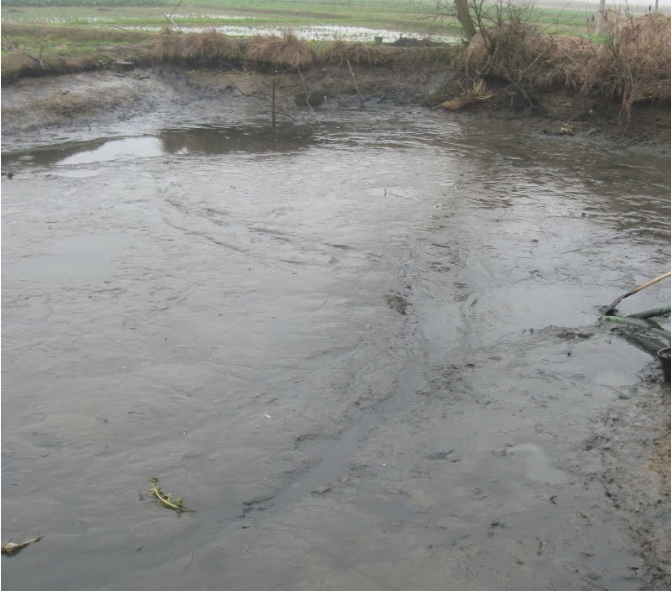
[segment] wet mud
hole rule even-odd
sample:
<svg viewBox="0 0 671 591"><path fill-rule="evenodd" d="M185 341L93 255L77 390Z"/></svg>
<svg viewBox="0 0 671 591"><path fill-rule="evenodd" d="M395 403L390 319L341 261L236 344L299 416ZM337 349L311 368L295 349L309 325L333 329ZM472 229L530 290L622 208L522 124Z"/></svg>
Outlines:
<svg viewBox="0 0 671 591"><path fill-rule="evenodd" d="M667 158L621 153L526 131L517 125L396 106L360 109L354 100L326 106L272 130L264 103L224 93L184 95L164 81L165 89L106 114L36 131L8 124L2 163L16 172L12 180L3 180L3 540L46 535L3 568L3 583L15 590L107 589L470 590L606 589L663 591L671 584L668 442L669 393L656 360L597 322L600 308L625 289L664 271L671 256L671 205ZM144 496L153 476L195 511L178 516ZM661 284L621 304L629 312L659 305L670 290Z"/></svg>

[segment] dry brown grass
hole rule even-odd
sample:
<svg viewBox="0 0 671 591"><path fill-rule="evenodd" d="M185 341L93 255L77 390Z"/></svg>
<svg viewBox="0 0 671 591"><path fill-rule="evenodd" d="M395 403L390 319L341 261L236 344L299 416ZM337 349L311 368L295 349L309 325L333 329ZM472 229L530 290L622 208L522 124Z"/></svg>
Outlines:
<svg viewBox="0 0 671 591"><path fill-rule="evenodd" d="M463 65L467 71L476 77L491 76L499 77L509 81L519 90L526 92L547 90L559 85L572 85L562 66L565 58L570 55L583 43L582 39L544 35L533 28L520 23L506 25L498 29L488 31L486 34L478 33L472 40L464 52Z"/></svg>
<svg viewBox="0 0 671 591"><path fill-rule="evenodd" d="M309 66L316 61L316 53L312 46L309 42L300 40L290 31L281 36L255 36L248 45L248 57L253 63L276 66L287 68L299 68Z"/></svg>
<svg viewBox="0 0 671 591"><path fill-rule="evenodd" d="M154 54L157 59L168 62L209 64L226 60L234 60L242 58L240 43L214 30L202 33L183 34L166 29L154 38Z"/></svg>
<svg viewBox="0 0 671 591"><path fill-rule="evenodd" d="M629 114L634 104L640 102L671 102L671 17L653 13L629 21L621 30L618 38L609 40L596 55L596 59L587 64L583 82L585 89L599 91L620 100L624 110Z"/></svg>
<svg viewBox="0 0 671 591"><path fill-rule="evenodd" d="M534 93L559 88L569 88L588 93L598 93L620 102L625 113L630 114L632 106L637 102L654 101L671 102L671 18L658 14L632 19L621 27L619 35L601 44L574 37L544 35L524 24L509 24L499 29L476 35L462 55L462 67L474 78L493 76L507 80L513 88L530 101Z"/></svg>
<svg viewBox="0 0 671 591"><path fill-rule="evenodd" d="M370 45L359 43L350 43L342 41L335 41L328 46L319 56L320 61L327 63L343 64L349 61L351 65L372 66L392 66L396 68L418 68L435 66L447 68L451 67L459 48L455 46L388 46Z"/></svg>
<svg viewBox="0 0 671 591"><path fill-rule="evenodd" d="M471 88L462 88L462 93L456 97L439 105L439 106L448 110L459 110L470 106L479 101L487 100L493 97L494 93L487 90L485 81L481 79L474 82Z"/></svg>
<svg viewBox="0 0 671 591"><path fill-rule="evenodd" d="M18 52L13 52L2 57L2 82L11 82L27 76L37 76L54 75L93 70L108 66L113 60L108 54L94 52L71 57L57 56L49 56L42 58L42 65L35 59L30 57L26 54Z"/></svg>

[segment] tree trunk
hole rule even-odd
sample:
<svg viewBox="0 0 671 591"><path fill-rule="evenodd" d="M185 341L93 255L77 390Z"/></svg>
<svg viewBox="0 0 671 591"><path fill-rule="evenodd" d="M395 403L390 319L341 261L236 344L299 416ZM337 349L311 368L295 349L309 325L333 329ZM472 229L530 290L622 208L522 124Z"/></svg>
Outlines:
<svg viewBox="0 0 671 591"><path fill-rule="evenodd" d="M598 37L602 36L603 32L603 28L605 23L605 0L600 0L600 4L597 16L596 25L595 35Z"/></svg>
<svg viewBox="0 0 671 591"><path fill-rule="evenodd" d="M468 0L454 0L456 8L457 18L463 29L466 38L469 42L476 33L476 28L469 10Z"/></svg>

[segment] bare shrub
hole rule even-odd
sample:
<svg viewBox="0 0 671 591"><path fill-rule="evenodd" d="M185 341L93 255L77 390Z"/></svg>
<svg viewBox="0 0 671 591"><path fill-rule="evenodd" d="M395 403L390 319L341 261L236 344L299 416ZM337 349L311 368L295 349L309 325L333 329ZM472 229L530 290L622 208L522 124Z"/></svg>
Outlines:
<svg viewBox="0 0 671 591"><path fill-rule="evenodd" d="M535 27L519 22L510 22L484 32L479 33L474 37L464 53L464 64L466 71L476 78L491 76L505 79L531 103L533 92L549 89L565 78L560 68L556 68L553 59L557 58L555 42L553 36L541 34Z"/></svg>
<svg viewBox="0 0 671 591"><path fill-rule="evenodd" d="M610 37L595 54L595 59L585 64L583 74L583 87L585 91L599 91L610 97L619 99L625 112L629 115L633 105L638 102L671 102L671 17L653 13L637 18L630 18L629 22L620 29L619 37Z"/></svg>
<svg viewBox="0 0 671 591"><path fill-rule="evenodd" d="M540 33L535 27L519 22L509 22L476 35L462 54L462 66L473 79L492 76L506 80L530 102L534 93L559 87L575 89L587 93L597 92L621 103L623 111L629 115L634 103L648 101L671 102L671 18L660 14L649 14L638 18L629 17L628 22L619 28L619 34L600 44L576 37L554 36Z"/></svg>

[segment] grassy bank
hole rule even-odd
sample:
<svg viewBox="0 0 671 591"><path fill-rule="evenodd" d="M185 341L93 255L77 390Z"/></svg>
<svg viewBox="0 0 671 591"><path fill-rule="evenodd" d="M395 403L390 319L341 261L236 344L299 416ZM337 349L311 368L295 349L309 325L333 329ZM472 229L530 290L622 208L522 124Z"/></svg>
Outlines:
<svg viewBox="0 0 671 591"><path fill-rule="evenodd" d="M10 83L23 77L57 74L112 67L118 59L127 59L144 64L154 60L194 67L240 67L261 69L278 65L283 67L308 66L314 63L347 63L364 66L413 66L443 65L451 63L456 53L456 46L436 46L412 47L317 41L300 41L289 32L284 37L270 36L257 36L250 38L234 38L216 32L194 33L183 33L165 30L160 33L32 25L6 24L3 28L2 63L2 83ZM278 60L277 55L289 55L293 52L303 55L297 63L289 57Z"/></svg>
<svg viewBox="0 0 671 591"><path fill-rule="evenodd" d="M653 14L627 20L616 36L599 43L574 36L548 35L537 25L511 22L479 33L469 45L407 46L301 40L289 32L283 36L261 35L245 38L234 38L217 32L191 33L166 30L159 33L100 29L8 24L3 27L3 83L23 76L70 72L111 66L119 59L130 59L142 63L153 61L183 65L192 68L217 68L268 71L310 68L314 65L341 64L351 66L427 69L441 68L459 72L459 85L443 104L448 108L461 108L496 96L519 106L534 106L539 94L558 90L602 98L621 105L623 112L630 114L634 105L644 103L671 104L671 17Z"/></svg>
<svg viewBox="0 0 671 591"><path fill-rule="evenodd" d="M337 41L331 42L311 42L300 40L289 32L283 36L258 36L248 39L234 39L220 33L214 32L184 34L167 31L156 36L154 40L154 56L158 61L179 64L192 67L228 66L275 70L276 66L283 69L302 68L322 64L346 64L364 66L423 66L438 65L449 66L461 50L456 46L447 45L410 47L402 46L375 45Z"/></svg>
<svg viewBox="0 0 671 591"><path fill-rule="evenodd" d="M576 37L544 34L535 26L519 22L510 22L480 33L466 46L417 47L413 48L331 42L318 48L289 34L282 37L258 36L248 40L235 40L215 32L204 34L183 34L167 32L158 36L154 43L154 53L157 60L193 66L240 64L259 67L306 68L314 64L336 63L353 65L428 68L437 64L460 73L461 93L445 102L446 108L457 109L494 96L492 88L515 104L533 107L539 94L559 90L603 98L620 104L622 111L629 115L635 104L654 103L671 104L671 18L657 13L636 18L630 18L619 31L617 36L598 43Z"/></svg>
<svg viewBox="0 0 671 591"><path fill-rule="evenodd" d="M2 31L2 80L5 84L27 76L50 75L112 67L118 60L131 59L136 62L148 63L154 58L151 51L153 35L143 32L132 32L116 30L107 30L4 24Z"/></svg>

